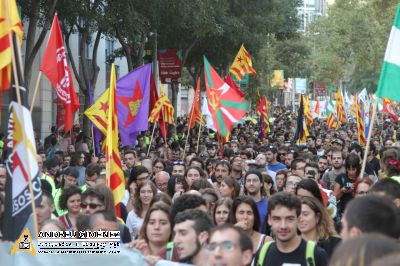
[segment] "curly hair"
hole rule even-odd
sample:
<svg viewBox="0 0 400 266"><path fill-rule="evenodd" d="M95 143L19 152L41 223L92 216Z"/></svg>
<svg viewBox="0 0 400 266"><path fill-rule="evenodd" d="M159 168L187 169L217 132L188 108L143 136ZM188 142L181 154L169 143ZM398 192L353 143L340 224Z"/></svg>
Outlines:
<svg viewBox="0 0 400 266"><path fill-rule="evenodd" d="M65 210L67 210L67 202L70 197L77 194L81 195L82 193L80 188L76 187L71 187L63 189L62 193L59 199L59 205L60 209Z"/></svg>

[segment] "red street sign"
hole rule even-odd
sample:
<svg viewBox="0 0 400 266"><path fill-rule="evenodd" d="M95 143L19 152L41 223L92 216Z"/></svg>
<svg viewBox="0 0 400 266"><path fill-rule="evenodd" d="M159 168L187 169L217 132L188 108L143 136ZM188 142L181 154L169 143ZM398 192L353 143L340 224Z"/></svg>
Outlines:
<svg viewBox="0 0 400 266"><path fill-rule="evenodd" d="M159 75L162 83L165 84L179 83L181 79L182 59L182 50L172 50L160 49L158 52L159 71Z"/></svg>

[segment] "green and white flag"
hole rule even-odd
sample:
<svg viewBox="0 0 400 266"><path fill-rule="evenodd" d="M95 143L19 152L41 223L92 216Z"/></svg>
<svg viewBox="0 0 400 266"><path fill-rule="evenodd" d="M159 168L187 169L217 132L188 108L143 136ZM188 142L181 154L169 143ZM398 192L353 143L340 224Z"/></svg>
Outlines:
<svg viewBox="0 0 400 266"><path fill-rule="evenodd" d="M381 98L388 98L400 102L400 4L397 7L396 13L390 35L381 71L380 78L376 95Z"/></svg>
<svg viewBox="0 0 400 266"><path fill-rule="evenodd" d="M330 99L329 99L326 106L326 115L328 118L330 114L333 113L334 113L335 116L335 113L334 102Z"/></svg>

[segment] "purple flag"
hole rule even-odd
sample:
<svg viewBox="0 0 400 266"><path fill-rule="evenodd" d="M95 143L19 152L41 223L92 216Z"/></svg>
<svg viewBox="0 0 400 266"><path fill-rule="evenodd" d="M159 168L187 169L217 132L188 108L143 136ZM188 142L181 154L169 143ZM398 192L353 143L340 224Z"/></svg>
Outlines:
<svg viewBox="0 0 400 266"><path fill-rule="evenodd" d="M130 146L134 145L138 134L141 131L146 131L148 128L149 104L150 86L151 64L146 64L130 72L126 75L120 78L117 82L117 86L116 93L117 97L116 102L117 107L118 125L122 146Z"/></svg>
<svg viewBox="0 0 400 266"><path fill-rule="evenodd" d="M102 134L100 130L91 122L90 123L93 128L93 134L94 150L95 148L94 152L96 156L99 156L101 152L100 146L100 142L102 138ZM89 81L88 92L89 100L89 104L90 106L93 105L94 101L94 91L92 91L91 83Z"/></svg>

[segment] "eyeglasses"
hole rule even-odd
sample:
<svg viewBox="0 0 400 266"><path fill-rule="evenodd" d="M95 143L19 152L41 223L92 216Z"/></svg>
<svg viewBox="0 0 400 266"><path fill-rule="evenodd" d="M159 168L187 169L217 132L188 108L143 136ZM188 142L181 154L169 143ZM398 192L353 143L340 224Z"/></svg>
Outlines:
<svg viewBox="0 0 400 266"><path fill-rule="evenodd" d="M207 250L211 252L214 252L219 247L221 251L226 252L234 251L233 250L236 244L231 241L224 241L220 243L216 243L214 242L207 245Z"/></svg>
<svg viewBox="0 0 400 266"><path fill-rule="evenodd" d="M364 195L368 194L368 191L359 191L358 190L357 195Z"/></svg>
<svg viewBox="0 0 400 266"><path fill-rule="evenodd" d="M86 209L88 207L91 209L96 209L98 207L102 206L101 204L89 203L90 204L82 203L81 202L80 206L82 209Z"/></svg>
<svg viewBox="0 0 400 266"><path fill-rule="evenodd" d="M168 183L161 183L157 184L156 182L157 187L167 187L168 185Z"/></svg>

